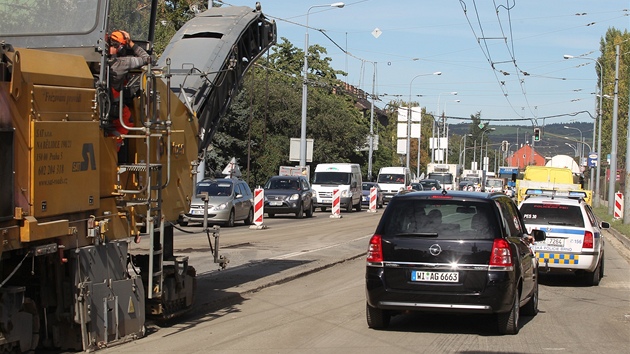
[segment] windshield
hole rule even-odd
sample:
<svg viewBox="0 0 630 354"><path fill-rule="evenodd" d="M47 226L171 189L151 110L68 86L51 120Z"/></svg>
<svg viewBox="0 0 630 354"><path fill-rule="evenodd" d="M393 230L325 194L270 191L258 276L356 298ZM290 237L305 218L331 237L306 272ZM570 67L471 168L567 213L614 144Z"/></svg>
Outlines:
<svg viewBox="0 0 630 354"><path fill-rule="evenodd" d="M503 184L502 180L498 180L494 179L496 180L487 180L486 182L486 186L491 187L495 187L502 188Z"/></svg>
<svg viewBox="0 0 630 354"><path fill-rule="evenodd" d="M379 174L378 177L377 183L404 183L404 175L402 174Z"/></svg>
<svg viewBox="0 0 630 354"><path fill-rule="evenodd" d="M445 174L429 173L429 174L428 178L437 180L442 184L452 184L453 182L453 178L451 174Z"/></svg>
<svg viewBox="0 0 630 354"><path fill-rule="evenodd" d="M351 174L342 172L316 172L314 176L313 184L326 184L345 185L349 185L351 180Z"/></svg>
<svg viewBox="0 0 630 354"><path fill-rule="evenodd" d="M378 185L371 183L363 183L362 186L362 190L364 190L368 191L372 188L374 187L375 189L377 186Z"/></svg>
<svg viewBox="0 0 630 354"><path fill-rule="evenodd" d="M264 189L293 189L295 190L300 189L298 180L294 178L273 178L269 180L268 180L264 187Z"/></svg>
<svg viewBox="0 0 630 354"><path fill-rule="evenodd" d="M228 196L232 195L232 191L233 185L231 182L221 182L214 181L210 182L201 182L197 184L197 194L200 194L204 192L208 192L208 196Z"/></svg>
<svg viewBox="0 0 630 354"><path fill-rule="evenodd" d="M22 0L13 0L0 2L0 32L4 36L9 36L43 34L49 35L75 33L87 33L97 26L99 1L44 1Z"/></svg>
<svg viewBox="0 0 630 354"><path fill-rule="evenodd" d="M520 210L523 215L524 221L526 224L549 225L560 225L580 227L581 228L585 226L580 207L575 205L566 205L546 203L526 203L521 205Z"/></svg>

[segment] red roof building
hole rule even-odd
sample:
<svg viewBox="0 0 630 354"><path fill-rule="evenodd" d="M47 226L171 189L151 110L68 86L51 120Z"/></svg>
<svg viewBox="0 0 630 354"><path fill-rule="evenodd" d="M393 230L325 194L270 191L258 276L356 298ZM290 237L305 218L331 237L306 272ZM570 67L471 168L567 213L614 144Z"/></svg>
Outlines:
<svg viewBox="0 0 630 354"><path fill-rule="evenodd" d="M505 159L507 166L513 166L517 167L522 170L527 166L531 165L540 166L545 166L546 160L544 156L540 154L533 148L529 145L524 145L510 156Z"/></svg>

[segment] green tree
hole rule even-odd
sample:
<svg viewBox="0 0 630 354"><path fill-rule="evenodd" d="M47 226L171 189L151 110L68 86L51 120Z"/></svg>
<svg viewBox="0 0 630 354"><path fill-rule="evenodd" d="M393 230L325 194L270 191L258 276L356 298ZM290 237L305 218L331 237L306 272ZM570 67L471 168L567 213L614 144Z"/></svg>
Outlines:
<svg viewBox="0 0 630 354"><path fill-rule="evenodd" d="M298 164L289 160L289 148L290 138L299 138L301 129L301 107L302 85L301 72L303 52L284 39L276 46L247 73L243 80L241 89L221 123L210 151L210 170L219 172L231 157L236 157L251 186L262 185L267 178L278 173L279 166ZM339 89L340 82L336 77L343 72L332 69L324 47L312 46L309 50L307 137L314 139L312 170L317 163L332 162L355 162L365 165L366 153L357 151L358 147L364 144L369 131L369 122L354 105L354 99Z"/></svg>

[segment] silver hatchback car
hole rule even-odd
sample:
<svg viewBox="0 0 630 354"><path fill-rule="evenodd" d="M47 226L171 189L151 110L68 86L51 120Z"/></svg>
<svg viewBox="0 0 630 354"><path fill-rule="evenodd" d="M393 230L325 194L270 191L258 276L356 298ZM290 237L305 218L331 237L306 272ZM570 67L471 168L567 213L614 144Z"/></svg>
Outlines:
<svg viewBox="0 0 630 354"><path fill-rule="evenodd" d="M196 194L193 198L189 212L180 216L179 225L186 226L190 222L203 222L204 218L204 201L198 196L204 193L208 193L208 224L222 224L228 227L234 226L235 221L243 221L247 225L253 224L253 206L254 204L252 191L245 181L233 178L225 178L221 179L208 179L197 183L196 190Z"/></svg>

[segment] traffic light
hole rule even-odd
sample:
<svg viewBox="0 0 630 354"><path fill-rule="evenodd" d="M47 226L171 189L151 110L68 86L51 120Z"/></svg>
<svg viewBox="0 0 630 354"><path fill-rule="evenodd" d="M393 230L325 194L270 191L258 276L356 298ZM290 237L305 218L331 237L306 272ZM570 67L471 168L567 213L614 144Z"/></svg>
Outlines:
<svg viewBox="0 0 630 354"><path fill-rule="evenodd" d="M537 127L535 127L534 130L534 136L533 140L536 142L541 140L541 128Z"/></svg>

